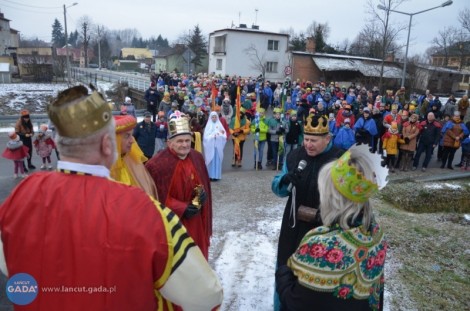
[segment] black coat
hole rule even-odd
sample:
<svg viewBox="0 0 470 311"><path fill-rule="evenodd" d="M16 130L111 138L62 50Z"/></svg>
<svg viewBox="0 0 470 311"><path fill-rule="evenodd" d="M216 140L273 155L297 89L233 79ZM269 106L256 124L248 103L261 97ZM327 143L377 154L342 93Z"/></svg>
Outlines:
<svg viewBox="0 0 470 311"><path fill-rule="evenodd" d="M157 130L156 124L152 122L148 123L148 124L144 121L138 123L134 130L133 134L138 144L145 156L149 158L152 157L155 149L155 142Z"/></svg>
<svg viewBox="0 0 470 311"><path fill-rule="evenodd" d="M293 150L287 155L286 163L288 171L292 171L297 168L300 161L303 160L307 161L307 165L301 173L301 182L296 188L296 215L300 205L316 208L318 208L320 202L318 190L318 174L321 167L325 164L333 160L338 158L342 155L343 151L333 146L327 151L314 157L310 157L303 146ZM290 228L293 222L289 217L291 208L292 194L290 194L285 209L283 216L278 246L277 265L281 266L286 264L288 259L295 251L303 238L308 231L322 224L318 212L316 221L309 223L297 220L295 228Z"/></svg>

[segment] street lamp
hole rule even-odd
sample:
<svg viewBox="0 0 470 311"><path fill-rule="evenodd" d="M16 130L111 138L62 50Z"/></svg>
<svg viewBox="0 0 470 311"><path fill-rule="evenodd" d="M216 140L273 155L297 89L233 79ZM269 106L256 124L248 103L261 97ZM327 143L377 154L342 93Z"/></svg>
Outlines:
<svg viewBox="0 0 470 311"><path fill-rule="evenodd" d="M67 76L68 82L69 84L71 79L70 70L69 54L68 45L68 39L67 24L66 9L76 5L79 4L76 2L69 6L63 5L64 14L64 18L65 36L65 40L66 54L66 58Z"/></svg>
<svg viewBox="0 0 470 311"><path fill-rule="evenodd" d="M409 16L409 20L408 33L406 47L404 62L403 70L402 74L401 87L404 87L406 75L407 59L409 44L410 34L412 21L412 17L415 15L419 14L435 9L443 7L449 6L454 2L450 0L445 2L438 6L434 7L424 10L413 13L408 13L391 9L384 6L380 4L377 7L378 9L401 14L407 15Z"/></svg>

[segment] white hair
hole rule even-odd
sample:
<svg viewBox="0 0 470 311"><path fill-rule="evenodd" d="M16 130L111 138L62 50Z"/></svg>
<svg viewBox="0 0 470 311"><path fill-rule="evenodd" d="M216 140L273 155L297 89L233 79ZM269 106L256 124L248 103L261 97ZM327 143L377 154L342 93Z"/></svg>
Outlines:
<svg viewBox="0 0 470 311"><path fill-rule="evenodd" d="M55 140L56 145L58 150L60 154L67 157L82 158L86 158L90 153L90 152L98 150L98 146L101 142L102 137L106 134L109 134L113 139L114 150L116 147L115 122L113 117L110 122L104 127L98 131L88 136L79 138L74 138L64 137L57 133Z"/></svg>
<svg viewBox="0 0 470 311"><path fill-rule="evenodd" d="M369 228L373 218L372 207L368 199L365 203L354 202L345 197L336 189L331 176L331 171L334 165L334 161L323 166L319 172L318 181L318 186L320 198L320 213L324 226L330 226L335 223L337 223L345 230L350 228L362 211L362 223L365 229ZM352 153L351 158L351 164L355 167L357 171L363 173L364 177L371 181L375 179L374 174L369 165L366 159L359 157L355 158Z"/></svg>

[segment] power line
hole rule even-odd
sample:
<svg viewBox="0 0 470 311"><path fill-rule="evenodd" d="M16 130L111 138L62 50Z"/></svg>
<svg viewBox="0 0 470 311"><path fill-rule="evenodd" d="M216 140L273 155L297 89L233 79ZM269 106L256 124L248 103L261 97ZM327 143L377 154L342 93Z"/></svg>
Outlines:
<svg viewBox="0 0 470 311"><path fill-rule="evenodd" d="M30 10L22 8L16 7L10 5L4 4L2 4L2 7L7 7L11 9L17 10L23 12L33 13L38 14L50 14L48 15L55 14L60 14L60 12L58 11L49 11L51 12L38 11ZM2 0L4 1L6 0Z"/></svg>
<svg viewBox="0 0 470 311"><path fill-rule="evenodd" d="M59 9L62 7L51 7L37 6L29 5L13 1L9 0L2 0L8 2L9 2L16 5L24 6L32 8L47 9Z"/></svg>

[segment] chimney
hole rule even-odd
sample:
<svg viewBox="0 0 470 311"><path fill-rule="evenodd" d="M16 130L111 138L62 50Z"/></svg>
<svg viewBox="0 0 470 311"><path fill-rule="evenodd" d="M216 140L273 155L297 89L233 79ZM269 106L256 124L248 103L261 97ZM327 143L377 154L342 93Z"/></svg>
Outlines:
<svg viewBox="0 0 470 311"><path fill-rule="evenodd" d="M312 53L312 54L316 52L316 46L315 41L313 37L308 37L306 43L306 52L308 52Z"/></svg>
<svg viewBox="0 0 470 311"><path fill-rule="evenodd" d="M395 61L395 57L394 53L392 53L385 56L385 61L389 62L393 62Z"/></svg>

